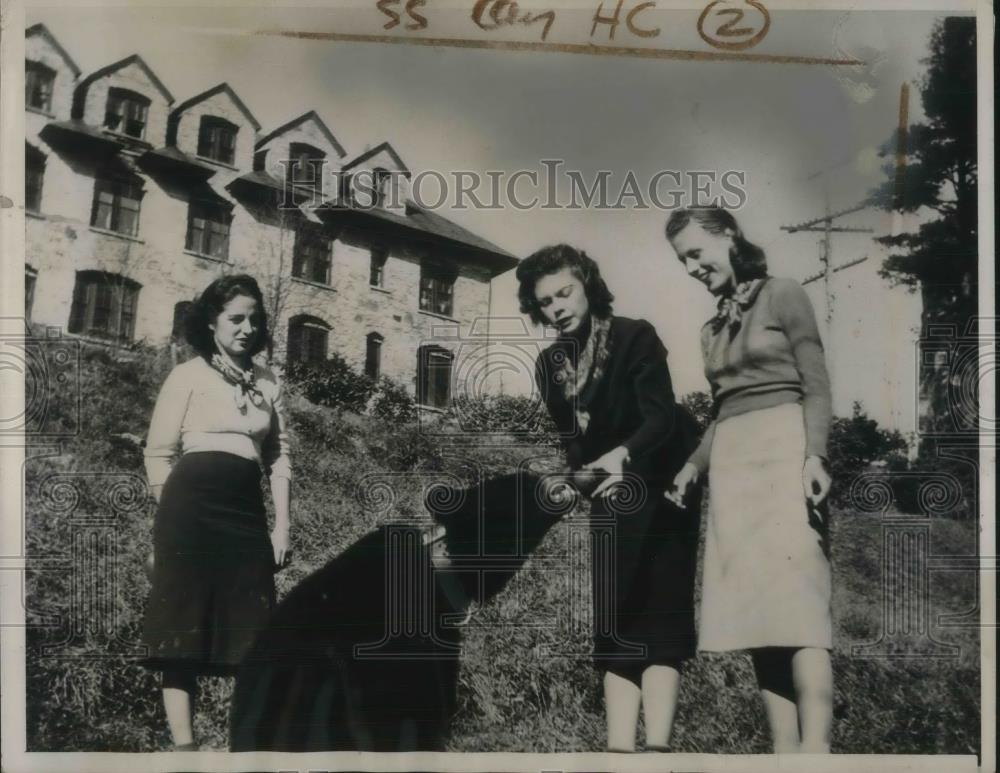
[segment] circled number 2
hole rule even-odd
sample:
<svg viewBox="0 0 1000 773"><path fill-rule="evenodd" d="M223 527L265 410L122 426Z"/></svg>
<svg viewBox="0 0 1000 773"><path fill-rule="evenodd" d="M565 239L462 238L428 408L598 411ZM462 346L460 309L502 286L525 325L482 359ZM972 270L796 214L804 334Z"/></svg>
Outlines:
<svg viewBox="0 0 1000 773"><path fill-rule="evenodd" d="M698 21L698 33L705 42L716 48L733 51L751 48L759 43L766 35L770 26L770 14L759 0L744 0L743 6L748 6L757 12L748 15L743 7L734 7L736 4L727 0L714 0L703 9Z"/></svg>

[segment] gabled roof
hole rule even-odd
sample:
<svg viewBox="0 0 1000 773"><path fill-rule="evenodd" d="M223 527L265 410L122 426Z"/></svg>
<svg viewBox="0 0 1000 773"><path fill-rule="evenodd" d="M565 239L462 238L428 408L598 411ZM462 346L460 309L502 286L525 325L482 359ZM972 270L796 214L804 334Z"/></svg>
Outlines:
<svg viewBox="0 0 1000 773"><path fill-rule="evenodd" d="M134 64L140 67L154 85L161 93L168 103L173 103L174 99L172 95L166 87L138 54L134 54L130 56L101 68L87 76L77 85L74 97L74 108L80 108L82 100L82 96L92 82L123 68Z"/></svg>
<svg viewBox="0 0 1000 773"><path fill-rule="evenodd" d="M26 38L35 35L43 36L49 43L60 55L74 73L74 79L80 77L81 71L74 61L51 33L44 24L38 23L26 29L25 34Z"/></svg>
<svg viewBox="0 0 1000 773"><path fill-rule="evenodd" d="M304 114L273 130L258 140L254 148L259 148L275 137L292 129L311 119L317 123L327 140L336 150L341 158L347 154L343 147L318 115L314 109Z"/></svg>
<svg viewBox="0 0 1000 773"><path fill-rule="evenodd" d="M410 177L411 173L393 147L387 142L383 142L372 149L364 152L343 166L343 170L348 170L360 164L384 150L391 157L393 161L405 175L406 177Z"/></svg>
<svg viewBox="0 0 1000 773"><path fill-rule="evenodd" d="M257 132L261 129L259 122L231 87L226 83L221 83L208 90L195 95L179 104L171 111L169 119L171 123L175 122L182 112L196 104L223 92L228 95L251 124Z"/></svg>

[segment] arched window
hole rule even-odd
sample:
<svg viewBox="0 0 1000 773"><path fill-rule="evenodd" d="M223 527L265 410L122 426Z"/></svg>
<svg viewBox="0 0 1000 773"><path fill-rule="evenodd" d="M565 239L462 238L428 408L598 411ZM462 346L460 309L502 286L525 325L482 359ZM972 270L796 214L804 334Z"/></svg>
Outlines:
<svg viewBox="0 0 1000 773"><path fill-rule="evenodd" d="M239 129L236 125L220 117L206 115L201 117L197 155L231 165L235 162L236 137Z"/></svg>
<svg viewBox="0 0 1000 773"><path fill-rule="evenodd" d="M171 333L171 341L177 343L185 341L185 324L187 316L194 304L190 301L181 301L175 304L174 308Z"/></svg>
<svg viewBox="0 0 1000 773"><path fill-rule="evenodd" d="M419 404L443 409L447 407L450 400L452 367L454 356L450 351L438 346L421 346L418 350L417 379L417 396Z"/></svg>
<svg viewBox="0 0 1000 773"><path fill-rule="evenodd" d="M109 90L104 127L114 132L138 139L143 139L148 119L149 98L141 94L125 89L115 88Z"/></svg>
<svg viewBox="0 0 1000 773"><path fill-rule="evenodd" d="M28 60L25 64L25 103L26 107L42 111L46 113L51 113L53 88L56 72L42 63Z"/></svg>
<svg viewBox="0 0 1000 773"><path fill-rule="evenodd" d="M138 296L141 286L133 280L117 274L98 271L77 271L69 323L69 332L110 339L119 342L132 341L134 334L134 326Z"/></svg>
<svg viewBox="0 0 1000 773"><path fill-rule="evenodd" d="M371 332L366 337L365 374L373 379L378 379L381 374L381 350L384 339L383 336L376 332Z"/></svg>
<svg viewBox="0 0 1000 773"><path fill-rule="evenodd" d="M46 159L44 153L26 142L25 153L25 206L27 210L34 212L41 212L42 192Z"/></svg>
<svg viewBox="0 0 1000 773"><path fill-rule="evenodd" d="M289 320L288 331L287 360L290 364L295 363L313 364L322 362L327 358L328 342L330 327L320 319L307 315L299 315Z"/></svg>

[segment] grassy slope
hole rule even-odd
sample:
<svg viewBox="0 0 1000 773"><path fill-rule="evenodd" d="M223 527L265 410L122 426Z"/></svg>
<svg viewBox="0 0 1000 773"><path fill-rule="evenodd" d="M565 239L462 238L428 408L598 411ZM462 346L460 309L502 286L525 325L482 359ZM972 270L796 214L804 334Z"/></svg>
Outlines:
<svg viewBox="0 0 1000 773"><path fill-rule="evenodd" d="M147 583L141 564L150 547L150 509L121 514L106 531L118 553L113 561L97 546L79 546L75 560L117 567L106 615L73 601L72 572L42 570L43 562L33 561L27 584L28 634L28 733L30 749L144 751L166 748L168 740L155 677L134 664ZM459 751L552 751L601 750L604 730L600 683L586 656L589 637L585 624L551 624L567 618L569 587L564 575L546 572L546 557L580 571L578 604L587 609L586 557L566 555L571 524L565 520L550 533L531 562L496 601L476 612L467 628L460 682L460 709L448 749ZM960 646L957 657L901 660L851 658L850 644L878 640L881 623L881 521L838 512L833 524L836 709L834 747L837 752L970 753L979 747L978 631L973 627L933 629L937 639ZM292 398L297 477L294 487L294 562L278 579L280 594L388 516L358 506L357 485L365 475L410 474L391 478L399 498L387 513L417 512L422 479L446 471L470 480L475 474L509 470L527 456L552 454L545 448L489 450L470 440L456 439L459 447L442 454L441 442L410 427L380 426L363 419L344 417ZM92 352L83 364L83 429L61 457L37 458L26 465L29 555L38 558L69 554L82 515L106 513L107 474L141 473L141 455L131 444L113 439L119 432L143 436L157 389L170 366L162 355L124 364ZM766 752L770 743L747 657L743 655L701 657L688 666L681 693L673 748L689 752ZM206 679L196 726L207 746L225 749L228 682ZM968 572L932 576L932 618L973 608L976 587ZM938 520L933 523L933 553L955 555L973 552L976 533L972 524ZM56 505L44 485L47 474L70 471L99 472L78 486L81 501L72 513ZM68 395L52 392L52 423L70 416ZM41 654L42 644L60 643L54 652ZM70 623L80 632L70 637Z"/></svg>

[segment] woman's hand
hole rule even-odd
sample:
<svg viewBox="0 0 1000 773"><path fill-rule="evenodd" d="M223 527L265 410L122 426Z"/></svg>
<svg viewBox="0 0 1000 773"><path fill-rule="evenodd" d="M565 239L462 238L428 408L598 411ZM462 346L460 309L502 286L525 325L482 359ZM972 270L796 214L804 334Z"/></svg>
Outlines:
<svg viewBox="0 0 1000 773"><path fill-rule="evenodd" d="M592 493L590 497L595 498L606 493L610 487L624 479L624 466L629 458L628 449L623 446L619 446L606 453L589 464L583 465L582 470L605 471L608 475Z"/></svg>
<svg viewBox="0 0 1000 773"><path fill-rule="evenodd" d="M672 488L664 493L664 498L680 508L686 508L685 500L690 490L697 484L700 474L698 468L693 464L688 461L682 468L675 477L673 483Z"/></svg>
<svg viewBox="0 0 1000 773"><path fill-rule="evenodd" d="M802 474L804 492L807 500L814 506L821 504L831 489L832 479L826 468L824 460L819 456L812 456L806 457Z"/></svg>
<svg viewBox="0 0 1000 773"><path fill-rule="evenodd" d="M280 569L284 567L290 556L289 525L286 523L277 523L271 534L271 540L275 566Z"/></svg>

